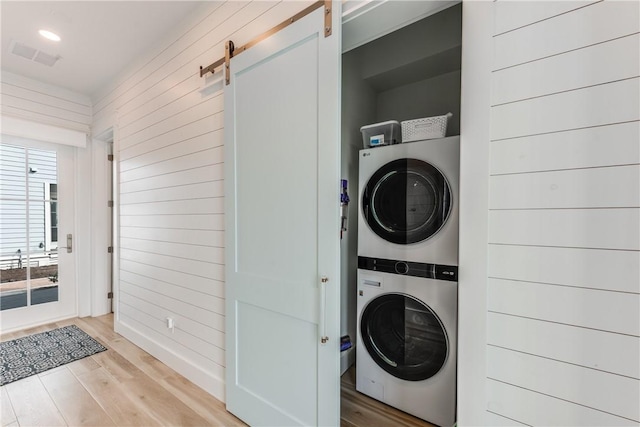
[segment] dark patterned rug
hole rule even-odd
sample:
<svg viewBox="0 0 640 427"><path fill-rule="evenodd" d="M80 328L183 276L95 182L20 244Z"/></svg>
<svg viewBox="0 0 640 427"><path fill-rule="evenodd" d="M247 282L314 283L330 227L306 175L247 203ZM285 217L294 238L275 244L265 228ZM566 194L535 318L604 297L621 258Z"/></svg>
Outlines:
<svg viewBox="0 0 640 427"><path fill-rule="evenodd" d="M0 343L0 386L19 380L100 352L107 350L106 348L75 325L65 327Z"/></svg>

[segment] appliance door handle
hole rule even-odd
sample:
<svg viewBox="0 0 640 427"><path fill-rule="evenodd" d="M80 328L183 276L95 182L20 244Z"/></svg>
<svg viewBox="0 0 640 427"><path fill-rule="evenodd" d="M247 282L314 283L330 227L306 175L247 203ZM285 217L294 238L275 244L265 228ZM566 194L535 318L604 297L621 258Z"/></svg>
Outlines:
<svg viewBox="0 0 640 427"><path fill-rule="evenodd" d="M326 333L326 285L329 280L327 276L322 276L320 280L320 310L319 323L320 341L323 345L327 343L329 339Z"/></svg>

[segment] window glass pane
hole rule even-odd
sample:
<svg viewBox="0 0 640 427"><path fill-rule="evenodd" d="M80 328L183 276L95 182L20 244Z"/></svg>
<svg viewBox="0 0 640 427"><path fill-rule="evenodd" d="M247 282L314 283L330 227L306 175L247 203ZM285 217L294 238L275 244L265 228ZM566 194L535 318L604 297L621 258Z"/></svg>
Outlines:
<svg viewBox="0 0 640 427"><path fill-rule="evenodd" d="M58 256L57 247L52 247L51 240L51 226L50 222L51 214L50 210L51 206L51 202L29 200L29 207L30 276L31 302L32 305L47 302L58 301Z"/></svg>
<svg viewBox="0 0 640 427"><path fill-rule="evenodd" d="M22 147L0 144L0 199L26 199L26 150Z"/></svg>
<svg viewBox="0 0 640 427"><path fill-rule="evenodd" d="M50 196L51 184L57 184L57 157L56 152L46 150L28 149L27 161L28 171L29 195L29 199L34 200L49 200Z"/></svg>
<svg viewBox="0 0 640 427"><path fill-rule="evenodd" d="M27 306L27 258L28 252L27 248L26 201L6 200L0 200L0 310Z"/></svg>

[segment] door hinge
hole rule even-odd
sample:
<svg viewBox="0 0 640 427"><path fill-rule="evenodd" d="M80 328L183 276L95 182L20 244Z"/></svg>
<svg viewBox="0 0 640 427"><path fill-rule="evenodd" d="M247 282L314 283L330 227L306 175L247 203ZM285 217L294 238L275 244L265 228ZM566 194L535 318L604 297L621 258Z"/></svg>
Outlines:
<svg viewBox="0 0 640 427"><path fill-rule="evenodd" d="M114 247L110 246L108 248L108 253L113 253L113 248Z"/></svg>
<svg viewBox="0 0 640 427"><path fill-rule="evenodd" d="M109 208L113 208L114 207L114 203L111 199L109 202L108 200L108 206Z"/></svg>
<svg viewBox="0 0 640 427"><path fill-rule="evenodd" d="M114 159L114 158L113 154L109 154L108 156L107 154L107 160L109 161L113 161Z"/></svg>
<svg viewBox="0 0 640 427"><path fill-rule="evenodd" d="M112 299L114 295L113 296L113 292L108 292L107 298L108 297L110 299Z"/></svg>

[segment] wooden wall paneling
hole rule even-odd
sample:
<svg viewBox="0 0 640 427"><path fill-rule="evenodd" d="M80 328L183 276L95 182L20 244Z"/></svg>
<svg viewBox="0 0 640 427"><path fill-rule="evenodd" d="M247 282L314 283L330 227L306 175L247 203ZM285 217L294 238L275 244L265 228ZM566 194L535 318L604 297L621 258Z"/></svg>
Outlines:
<svg viewBox="0 0 640 427"><path fill-rule="evenodd" d="M488 264L488 271L489 277L572 286L640 294L640 252L636 251L604 250L594 249L501 245L489 245Z"/></svg>
<svg viewBox="0 0 640 427"><path fill-rule="evenodd" d="M492 104L497 105L540 96L636 77L640 76L640 34L634 34L628 36L550 57L494 72L492 91Z"/></svg>
<svg viewBox="0 0 640 427"><path fill-rule="evenodd" d="M3 80L0 84L0 93L4 96L11 96L25 100L35 102L55 108L72 112L84 116L90 120L92 113L92 109L90 103L86 101L82 103L52 95L48 93L44 93L33 87L29 88L22 87L18 85Z"/></svg>
<svg viewBox="0 0 640 427"><path fill-rule="evenodd" d="M639 78L635 78L592 87L531 99L524 101L492 107L492 140L498 140L589 127L640 120L640 108L636 94L640 92Z"/></svg>
<svg viewBox="0 0 640 427"><path fill-rule="evenodd" d="M128 227L121 227L120 233L120 237L127 237L155 241L170 242L199 245L206 245L218 247L224 247L224 231L190 230L168 229L163 229Z"/></svg>
<svg viewBox="0 0 640 427"><path fill-rule="evenodd" d="M136 262L167 269L178 272L182 272L201 277L213 279L220 281L224 281L224 265L189 259L180 257L168 256L153 253L151 257L149 253L128 249L121 248L121 259Z"/></svg>
<svg viewBox="0 0 640 427"><path fill-rule="evenodd" d="M177 143L222 129L223 125L223 117L222 113L212 113L211 115L200 118L195 118L193 122L188 123L183 126L167 132L155 138L145 141L133 146L123 149L120 154L120 158L122 161Z"/></svg>
<svg viewBox="0 0 640 427"><path fill-rule="evenodd" d="M120 173L120 181L124 182L156 176L209 165L223 162L223 148L219 146L211 148L157 162L144 166L140 166Z"/></svg>
<svg viewBox="0 0 640 427"><path fill-rule="evenodd" d="M494 141L491 145L491 175L571 169L598 167L634 164L640 164L640 146L637 142L640 138L640 121L586 128L498 141Z"/></svg>
<svg viewBox="0 0 640 427"><path fill-rule="evenodd" d="M487 350L488 356L488 378L510 384L516 384L523 388L611 414L615 414L636 422L640 422L640 408L637 404L640 400L640 390L637 379L608 374L603 372L495 347L489 346ZM550 414L556 419L555 414Z"/></svg>
<svg viewBox="0 0 640 427"><path fill-rule="evenodd" d="M182 127L202 118L221 111L220 96L200 102L162 121L153 124L127 136L120 139L121 149L132 147L146 141L149 141L156 137L178 128Z"/></svg>
<svg viewBox="0 0 640 427"><path fill-rule="evenodd" d="M130 284L126 281L121 284L122 291L156 305L161 308L186 315L193 320L201 323L219 332L224 332L224 316L207 309L179 300L174 299L159 292L135 285Z"/></svg>
<svg viewBox="0 0 640 427"><path fill-rule="evenodd" d="M129 325L142 333L147 337L157 342L161 342L173 352L187 358L193 364L211 374L219 377L224 375L224 359L217 361L212 359L206 355L202 354L198 350L200 345L205 346L203 342L177 331L173 334L176 339L171 339L168 335L162 328L166 329L164 323L145 314L123 303L123 309L121 313L121 320L124 324ZM212 346L211 350L216 347Z"/></svg>
<svg viewBox="0 0 640 427"><path fill-rule="evenodd" d="M199 104L210 100L222 98L221 93L213 97L207 96L200 91L200 85L195 85L199 82L192 79L188 93L181 95L171 92L166 93L171 96L171 101L164 105L158 106L159 102L155 101L152 105L148 105L136 111L141 113L138 118L130 114L120 118L120 132L123 139L139 132L146 128L150 127L189 109ZM221 101L217 111L222 111Z"/></svg>
<svg viewBox="0 0 640 427"><path fill-rule="evenodd" d="M123 280L133 284L153 290L166 295L170 295L189 303L207 308L221 315L224 311L223 301L224 297L224 289L220 280L194 275L187 272L183 272L124 259L122 260ZM159 282L154 288L153 284L154 280Z"/></svg>
<svg viewBox="0 0 640 427"><path fill-rule="evenodd" d="M488 403L489 410L513 419L518 419L523 425L560 426L590 426L594 427L609 426L636 426L637 422L576 403L558 399L554 397L502 382L489 379L487 392L491 397Z"/></svg>
<svg viewBox="0 0 640 427"><path fill-rule="evenodd" d="M224 194L221 181L211 181L199 183L191 184L163 189L156 189L123 194L121 197L121 204L139 203L178 200L188 199L194 195L205 198L214 197L222 197Z"/></svg>
<svg viewBox="0 0 640 427"><path fill-rule="evenodd" d="M195 320L191 319L189 312L183 313L173 308L160 307L154 302L148 301L140 298L123 290L121 299L120 300L131 307L135 307L149 316L165 323L165 328L169 329L169 333L174 334L169 328L166 328L166 318L171 317L174 321L174 328L188 334L192 335L205 342L218 348L211 356L216 353L223 354L218 351L224 349L224 332L214 329Z"/></svg>
<svg viewBox="0 0 640 427"><path fill-rule="evenodd" d="M19 97L6 94L2 96L3 105L8 105L14 108L28 112L35 113L46 116L50 116L65 121L73 122L79 125L88 125L91 119L90 114L80 113L52 105L45 104L41 102L33 101Z"/></svg>
<svg viewBox="0 0 640 427"><path fill-rule="evenodd" d="M542 7L538 1L523 1L519 2L501 1L496 1L495 6L495 34L498 35L505 32L510 31L548 19L596 3L596 1L591 0L589 1L575 1L567 2L563 1L553 2L546 2Z"/></svg>
<svg viewBox="0 0 640 427"><path fill-rule="evenodd" d="M3 103L1 106L1 111L2 115L10 116L58 127L75 130L82 132L89 132L90 128L88 124L80 123L77 122L59 118L48 114L43 114L36 112L14 107Z"/></svg>
<svg viewBox="0 0 640 427"><path fill-rule="evenodd" d="M219 231L224 230L224 219L223 214L208 214L202 215L189 214L185 215L175 215L121 216L121 225L125 227L162 228L197 230L214 230Z"/></svg>
<svg viewBox="0 0 640 427"><path fill-rule="evenodd" d="M145 252L152 254L155 253L167 256L174 256L219 264L224 264L224 252L223 248L219 248L207 246L200 246L176 243L158 242L153 242L144 240L123 238L121 241L121 248Z"/></svg>
<svg viewBox="0 0 640 427"><path fill-rule="evenodd" d="M46 83L6 71L3 70L1 78L4 83L14 86L19 89L22 93L31 92L42 102L48 103L44 101L55 98L76 104L85 108L84 112L86 112L90 115L93 110L91 100L88 96Z"/></svg>
<svg viewBox="0 0 640 427"><path fill-rule="evenodd" d="M514 281L498 279L489 279L488 295L487 299L488 311L588 328L615 333L624 334L636 337L640 336L640 325L637 321L640 316L640 295L535 283ZM538 343L542 348L545 343Z"/></svg>
<svg viewBox="0 0 640 427"><path fill-rule="evenodd" d="M526 27L494 37L495 58L494 63L494 70L500 69L562 53L636 33L640 31L640 23L637 17L640 12L640 4L636 2L614 1L602 1L586 7L548 19ZM547 3L541 3L536 7L543 9L547 7Z"/></svg>
<svg viewBox="0 0 640 427"><path fill-rule="evenodd" d="M92 119L92 109L90 99L86 96L55 86L34 80L8 72L2 71L0 92L2 96L2 115L10 116L64 128L76 130L83 132L89 132Z"/></svg>
<svg viewBox="0 0 640 427"><path fill-rule="evenodd" d="M491 176L490 181L490 209L502 209L583 208L600 208L633 207L640 208L640 165L630 165L611 168L598 168L563 171L556 171L509 175Z"/></svg>
<svg viewBox="0 0 640 427"><path fill-rule="evenodd" d="M221 129L181 141L172 144L161 148L156 148L132 158L125 160L120 163L120 168L121 172L125 172L131 169L147 165L193 153L216 147L223 145L223 134Z"/></svg>
<svg viewBox="0 0 640 427"><path fill-rule="evenodd" d="M150 215L154 214L158 215L165 214L220 214L224 212L223 205L224 200L221 196L214 198L193 199L174 201L141 203L135 204L130 204L121 206L121 215Z"/></svg>
<svg viewBox="0 0 640 427"><path fill-rule="evenodd" d="M496 313L488 313L487 344L548 358L589 368L634 378L640 380L640 367L637 362L640 357L640 337L607 332L526 318L512 316Z"/></svg>
<svg viewBox="0 0 640 427"><path fill-rule="evenodd" d="M640 209L624 208L626 209L559 209L491 211L489 217L489 243L542 246L555 246L585 248L631 250L640 250Z"/></svg>
<svg viewBox="0 0 640 427"><path fill-rule="evenodd" d="M120 183L121 195L149 190L174 187L196 183L208 182L223 179L223 166L221 162L218 164L209 164L204 166L176 172L151 177L128 182Z"/></svg>

